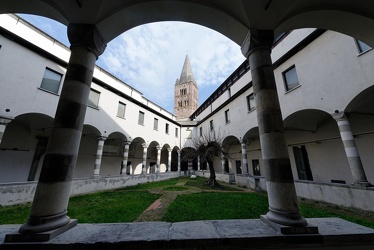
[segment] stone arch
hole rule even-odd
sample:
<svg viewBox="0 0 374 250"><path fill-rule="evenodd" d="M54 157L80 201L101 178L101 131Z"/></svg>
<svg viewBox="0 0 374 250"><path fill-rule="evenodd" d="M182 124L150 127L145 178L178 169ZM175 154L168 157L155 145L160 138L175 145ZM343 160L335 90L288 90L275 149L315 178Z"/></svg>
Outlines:
<svg viewBox="0 0 374 250"><path fill-rule="evenodd" d="M80 178L91 177L93 174L96 156L98 143L98 139L101 135L99 129L92 125L84 124L83 127L81 139L79 147L78 157L76 166L74 172L74 178Z"/></svg>
<svg viewBox="0 0 374 250"><path fill-rule="evenodd" d="M169 151L167 151L171 148L169 144L164 144L163 146L162 144L161 153L160 170L160 172L164 172L168 169L169 172L171 170L169 169L168 168L168 157Z"/></svg>
<svg viewBox="0 0 374 250"><path fill-rule="evenodd" d="M120 175L122 166L122 162L124 153L124 142L128 141L127 136L120 132L112 132L105 138L104 136L104 144L100 172L100 176L113 176Z"/></svg>
<svg viewBox="0 0 374 250"><path fill-rule="evenodd" d="M152 142L148 144L147 153L147 163L146 172L149 173L154 173L156 172L157 156L157 147L161 146L160 145L157 141L152 141Z"/></svg>
<svg viewBox="0 0 374 250"><path fill-rule="evenodd" d="M179 148L178 146L174 146L172 150L171 161L171 167L170 171L177 171L178 169L178 154Z"/></svg>
<svg viewBox="0 0 374 250"><path fill-rule="evenodd" d="M289 155L292 168L293 176L295 180L303 180L323 182L329 183L333 180L345 181L347 183L352 181L352 179L347 158L345 154L344 147L339 132L338 127L336 122L330 114L322 110L312 109L304 109L293 113L284 119L285 137L287 142Z"/></svg>
<svg viewBox="0 0 374 250"><path fill-rule="evenodd" d="M247 157L248 167L248 173L252 174L253 175L264 176L265 172L263 166L263 162L261 150L261 146L259 136L259 131L258 127L253 127L245 133L242 139L241 139L243 144L244 142L246 146Z"/></svg>
<svg viewBox="0 0 374 250"><path fill-rule="evenodd" d="M6 126L3 137L1 141L0 148L1 170L3 174L0 177L0 183L7 182L33 181L38 179L41 169L47 144L49 139L53 123L53 118L45 114L39 113L25 113L17 116Z"/></svg>
<svg viewBox="0 0 374 250"><path fill-rule="evenodd" d="M243 173L242 169L241 154L241 145L240 140L236 137L232 135L230 135L225 138L222 143L222 147L224 152L228 154L227 155L224 160L225 164L224 165L224 171L227 173L232 173L241 174Z"/></svg>
<svg viewBox="0 0 374 250"><path fill-rule="evenodd" d="M143 151L143 145L145 142L144 138L138 137L137 137L132 140L130 145L129 147L128 166L130 170L130 174L141 174L142 172Z"/></svg>

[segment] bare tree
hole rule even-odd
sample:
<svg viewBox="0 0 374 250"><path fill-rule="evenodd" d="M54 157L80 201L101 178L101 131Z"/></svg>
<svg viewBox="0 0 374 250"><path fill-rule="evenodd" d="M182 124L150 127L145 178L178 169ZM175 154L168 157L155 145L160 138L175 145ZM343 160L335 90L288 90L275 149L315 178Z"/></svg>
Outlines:
<svg viewBox="0 0 374 250"><path fill-rule="evenodd" d="M205 129L203 133L199 136L197 133L193 135L189 141L189 147L184 149L184 155L182 159L185 161L189 159L196 159L200 158L200 163L207 163L209 167L210 172L210 176L208 180L204 185L208 185L212 187L221 186L216 180L216 176L215 171L213 164L210 164L213 160L214 157L221 157L222 155L225 157L230 158L229 154L223 150L222 145L223 139L224 141L225 136L218 131L207 129Z"/></svg>

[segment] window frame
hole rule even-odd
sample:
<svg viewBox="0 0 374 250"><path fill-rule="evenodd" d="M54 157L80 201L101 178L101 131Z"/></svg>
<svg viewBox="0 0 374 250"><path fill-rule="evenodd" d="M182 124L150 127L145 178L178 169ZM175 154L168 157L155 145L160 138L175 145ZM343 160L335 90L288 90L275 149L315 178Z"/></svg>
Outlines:
<svg viewBox="0 0 374 250"><path fill-rule="evenodd" d="M126 109L126 104L120 101L118 102L117 117L124 119L125 119ZM123 106L123 115L120 114L120 107Z"/></svg>
<svg viewBox="0 0 374 250"><path fill-rule="evenodd" d="M282 73L284 84L286 91L287 92L291 91L301 86L299 78L297 72L296 67L297 66L293 65L292 66L283 71ZM290 85L289 80L287 76L287 73L292 72L290 71L294 70L296 75L297 81L297 85L293 86L294 85ZM289 87L292 86L294 87Z"/></svg>
<svg viewBox="0 0 374 250"><path fill-rule="evenodd" d="M90 88L89 98L88 99L87 106L93 108L98 109L99 107L100 98L101 92L98 91L92 88ZM96 104L90 99L91 93L95 93L98 94L97 101L96 105L93 105L89 102L93 102L91 103Z"/></svg>
<svg viewBox="0 0 374 250"><path fill-rule="evenodd" d="M214 129L214 125L213 120L210 120L210 131L213 131Z"/></svg>
<svg viewBox="0 0 374 250"><path fill-rule="evenodd" d="M158 121L160 121L156 118L154 118L154 123L153 130L159 131L158 130Z"/></svg>
<svg viewBox="0 0 374 250"><path fill-rule="evenodd" d="M356 39L355 40L356 46L358 50L359 54L362 54L367 52L371 50L373 48L371 47L364 42L360 40ZM364 47L367 47L365 50Z"/></svg>
<svg viewBox="0 0 374 250"><path fill-rule="evenodd" d="M228 124L230 123L229 110L228 108L224 113L225 115L225 123Z"/></svg>
<svg viewBox="0 0 374 250"><path fill-rule="evenodd" d="M169 134L169 125L167 122L165 125L165 133L168 134Z"/></svg>
<svg viewBox="0 0 374 250"><path fill-rule="evenodd" d="M178 138L179 136L179 131L177 127L175 129L175 137Z"/></svg>
<svg viewBox="0 0 374 250"><path fill-rule="evenodd" d="M145 114L143 111L139 111L138 118L138 124L144 126Z"/></svg>
<svg viewBox="0 0 374 250"><path fill-rule="evenodd" d="M61 83L63 78L63 74L60 73L48 67L46 67L44 71L44 72L41 83L40 84L39 89L43 90L50 93L58 95L61 87ZM44 80L47 78L45 77L47 72L54 74L60 77L60 78L58 82L58 86L56 91L53 90L45 86L43 88L43 81L46 84Z"/></svg>
<svg viewBox="0 0 374 250"><path fill-rule="evenodd" d="M248 112L249 112L255 109L255 106L254 93L252 93L248 95L247 94L246 99ZM252 103L254 104L253 108L251 104L251 99L254 101Z"/></svg>

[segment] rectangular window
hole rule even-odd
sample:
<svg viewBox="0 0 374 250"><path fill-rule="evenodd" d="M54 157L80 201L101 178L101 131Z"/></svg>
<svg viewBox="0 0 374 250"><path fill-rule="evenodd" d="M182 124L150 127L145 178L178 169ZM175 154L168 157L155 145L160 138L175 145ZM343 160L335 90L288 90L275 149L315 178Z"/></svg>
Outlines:
<svg viewBox="0 0 374 250"><path fill-rule="evenodd" d="M246 97L247 102L247 106L249 112L250 111L255 108L255 102L253 93L251 94Z"/></svg>
<svg viewBox="0 0 374 250"><path fill-rule="evenodd" d="M165 128L165 133L168 134L169 134L169 125L167 122Z"/></svg>
<svg viewBox="0 0 374 250"><path fill-rule="evenodd" d="M143 125L144 125L144 112L140 111L139 110L138 123L138 124Z"/></svg>
<svg viewBox="0 0 374 250"><path fill-rule="evenodd" d="M285 83L286 91L292 90L293 89L300 85L299 82L295 66L293 66L287 70L283 72L283 78Z"/></svg>
<svg viewBox="0 0 374 250"><path fill-rule="evenodd" d="M158 119L156 118L154 118L154 130L158 130Z"/></svg>
<svg viewBox="0 0 374 250"><path fill-rule="evenodd" d="M371 49L371 47L365 43L361 41L356 39L356 43L359 51L361 53L365 52Z"/></svg>
<svg viewBox="0 0 374 250"><path fill-rule="evenodd" d="M126 104L125 104L121 102L120 101L118 105L117 116L121 118L125 118L125 116Z"/></svg>
<svg viewBox="0 0 374 250"><path fill-rule="evenodd" d="M179 132L178 128L175 128L175 137L178 138Z"/></svg>
<svg viewBox="0 0 374 250"><path fill-rule="evenodd" d="M229 114L229 110L226 110L225 113L225 120L226 124L229 123L230 123Z"/></svg>
<svg viewBox="0 0 374 250"><path fill-rule="evenodd" d="M62 74L60 74L47 68L46 67L44 74L40 87L41 89L49 91L53 93L58 94L59 89L62 77Z"/></svg>
<svg viewBox="0 0 374 250"><path fill-rule="evenodd" d="M228 98L231 98L231 88L228 88Z"/></svg>
<svg viewBox="0 0 374 250"><path fill-rule="evenodd" d="M213 131L214 129L213 119L212 121L211 119L210 124L210 130Z"/></svg>
<svg viewBox="0 0 374 250"><path fill-rule="evenodd" d="M99 100L100 96L100 92L96 91L97 90L90 89L89 97L88 102L88 106L95 108L98 108Z"/></svg>
<svg viewBox="0 0 374 250"><path fill-rule="evenodd" d="M201 127L199 128L200 136L202 136L203 130L203 128Z"/></svg>
<svg viewBox="0 0 374 250"><path fill-rule="evenodd" d="M293 149L293 151L295 159L296 166L298 174L298 178L301 180L306 180L313 181L313 178L309 162L307 151L305 146L294 146Z"/></svg>
<svg viewBox="0 0 374 250"><path fill-rule="evenodd" d="M252 162L253 171L253 175L257 176L261 176L260 167L259 160L257 159L253 159Z"/></svg>

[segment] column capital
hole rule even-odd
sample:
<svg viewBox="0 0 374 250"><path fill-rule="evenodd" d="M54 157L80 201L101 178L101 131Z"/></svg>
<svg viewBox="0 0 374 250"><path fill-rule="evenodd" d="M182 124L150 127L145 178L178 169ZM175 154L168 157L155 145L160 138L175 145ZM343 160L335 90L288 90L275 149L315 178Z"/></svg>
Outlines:
<svg viewBox="0 0 374 250"><path fill-rule="evenodd" d="M125 141L123 142L124 146L128 145L128 147L131 143L131 141Z"/></svg>
<svg viewBox="0 0 374 250"><path fill-rule="evenodd" d="M157 146L156 147L157 150L161 150L163 148L159 145Z"/></svg>
<svg viewBox="0 0 374 250"><path fill-rule="evenodd" d="M274 38L274 31L272 30L261 30L251 29L247 34L247 35L241 47L242 54L247 58L249 57L252 52L256 49L261 48L263 48L271 50L273 44Z"/></svg>
<svg viewBox="0 0 374 250"><path fill-rule="evenodd" d="M240 142L241 144L245 144L246 145L248 141L247 139L241 139Z"/></svg>
<svg viewBox="0 0 374 250"><path fill-rule="evenodd" d="M177 150L177 153L180 154L181 152L181 150Z"/></svg>
<svg viewBox="0 0 374 250"><path fill-rule="evenodd" d="M168 150L167 148L168 152L172 152L172 148L168 148Z"/></svg>
<svg viewBox="0 0 374 250"><path fill-rule="evenodd" d="M107 137L105 136L96 136L96 137L99 141L103 141L107 139Z"/></svg>
<svg viewBox="0 0 374 250"><path fill-rule="evenodd" d="M142 143L143 148L148 148L149 145L146 143Z"/></svg>
<svg viewBox="0 0 374 250"><path fill-rule="evenodd" d="M330 115L337 121L341 120L345 120L348 119L349 114L342 111L339 112L337 109L335 112Z"/></svg>
<svg viewBox="0 0 374 250"><path fill-rule="evenodd" d="M103 53L107 45L103 38L98 30L95 25L91 24L74 23L70 23L67 30L68 36L69 41L72 47L84 47L89 51L95 54L96 59Z"/></svg>

